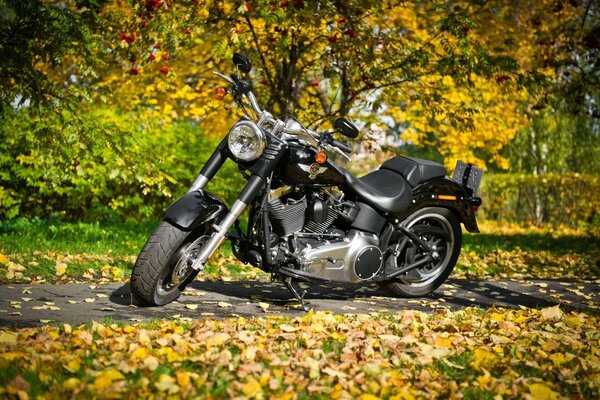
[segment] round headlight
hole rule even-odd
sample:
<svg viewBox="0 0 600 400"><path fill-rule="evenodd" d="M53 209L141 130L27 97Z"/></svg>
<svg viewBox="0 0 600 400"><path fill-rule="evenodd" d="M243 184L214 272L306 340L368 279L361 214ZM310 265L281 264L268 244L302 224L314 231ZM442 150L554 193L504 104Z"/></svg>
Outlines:
<svg viewBox="0 0 600 400"><path fill-rule="evenodd" d="M228 137L228 145L229 149L235 158L242 161L252 161L257 159L263 152L266 142L266 138L264 134L257 125L249 121L240 121L230 131Z"/></svg>

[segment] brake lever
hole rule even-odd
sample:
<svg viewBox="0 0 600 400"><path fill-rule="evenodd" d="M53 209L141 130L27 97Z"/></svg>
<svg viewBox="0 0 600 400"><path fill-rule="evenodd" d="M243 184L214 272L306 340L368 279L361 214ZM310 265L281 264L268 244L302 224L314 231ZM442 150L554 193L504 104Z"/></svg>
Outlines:
<svg viewBox="0 0 600 400"><path fill-rule="evenodd" d="M344 157L347 161L351 161L351 158L345 153L341 150L334 146L326 143L321 143L322 146L325 147L326 150L335 152L336 153Z"/></svg>

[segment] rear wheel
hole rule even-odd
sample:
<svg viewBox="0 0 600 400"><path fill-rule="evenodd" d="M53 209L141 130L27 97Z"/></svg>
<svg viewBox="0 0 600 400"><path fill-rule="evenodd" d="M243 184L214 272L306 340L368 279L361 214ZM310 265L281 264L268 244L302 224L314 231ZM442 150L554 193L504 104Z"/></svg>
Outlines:
<svg viewBox="0 0 600 400"><path fill-rule="evenodd" d="M389 281L383 283L395 295L405 297L421 297L437 289L447 278L453 270L459 256L462 242L462 233L459 220L451 210L437 207L428 207L416 211L404 221L405 225L415 233L438 253L438 258L433 260L421 267L412 270ZM390 255L386 260L387 269L401 268L419 261L427 256L426 252L417 246L399 237L390 244L390 250L393 250L394 255Z"/></svg>
<svg viewBox="0 0 600 400"><path fill-rule="evenodd" d="M161 306L177 299L188 284L194 279L198 272L191 268L191 266L209 237L205 228L191 232L184 231L164 221L153 232L140 253L133 268L130 284L133 295L142 306Z"/></svg>

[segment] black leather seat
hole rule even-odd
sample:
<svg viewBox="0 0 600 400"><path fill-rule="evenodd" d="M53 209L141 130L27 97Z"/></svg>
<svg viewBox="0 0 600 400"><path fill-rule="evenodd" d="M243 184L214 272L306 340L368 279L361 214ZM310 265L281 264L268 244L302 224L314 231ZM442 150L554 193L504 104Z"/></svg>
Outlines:
<svg viewBox="0 0 600 400"><path fill-rule="evenodd" d="M432 161L416 158L398 156L388 160L381 165L380 170L385 170L394 171L402 175L408 182L412 188L416 187L419 184L434 178L446 176L446 170L444 166L438 163Z"/></svg>
<svg viewBox="0 0 600 400"><path fill-rule="evenodd" d="M355 177L351 172L341 168L345 175L349 189L357 195L358 199L379 210L393 214L403 212L409 207L412 200L412 191L410 187L402 176L396 172L386 169L382 169L374 171L360 178Z"/></svg>

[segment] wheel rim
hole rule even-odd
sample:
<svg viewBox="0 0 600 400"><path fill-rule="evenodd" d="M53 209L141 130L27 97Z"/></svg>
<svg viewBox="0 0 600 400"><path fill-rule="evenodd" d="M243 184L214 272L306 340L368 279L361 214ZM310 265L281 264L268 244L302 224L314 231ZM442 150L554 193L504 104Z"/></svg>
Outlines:
<svg viewBox="0 0 600 400"><path fill-rule="evenodd" d="M167 267L163 269L163 272L158 282L156 289L156 293L162 297L167 296L179 289L182 283L185 283L196 271L191 267L193 263L206 243L208 236L201 236L193 241L183 244L174 254L169 261Z"/></svg>
<svg viewBox="0 0 600 400"><path fill-rule="evenodd" d="M419 268L414 269L402 276L398 278L398 282L411 287L422 287L428 285L443 274L451 258L455 239L451 223L443 215L432 213L417 217L409 223L408 227L412 229L439 254L439 258L430 262ZM412 245L402 252L403 264L409 265L423 259L426 255L424 251L416 246ZM396 265L398 261L393 257Z"/></svg>

